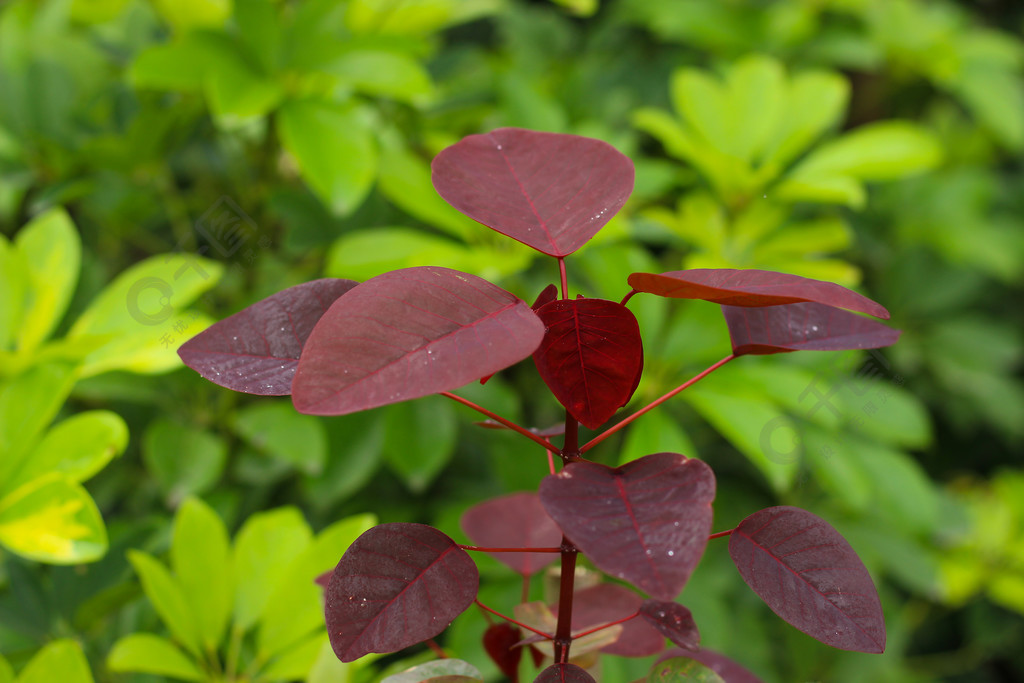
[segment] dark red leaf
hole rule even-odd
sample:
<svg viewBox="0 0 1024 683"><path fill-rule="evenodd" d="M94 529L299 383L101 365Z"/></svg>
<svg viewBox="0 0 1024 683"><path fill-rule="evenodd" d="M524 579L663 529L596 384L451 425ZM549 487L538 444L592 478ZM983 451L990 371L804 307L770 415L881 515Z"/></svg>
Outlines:
<svg viewBox="0 0 1024 683"><path fill-rule="evenodd" d="M632 312L620 303L599 299L554 300L538 309L537 314L547 327L544 339L533 355L540 375L556 397L578 421L594 430L605 422L631 398L643 366L643 348L638 324Z"/></svg>
<svg viewBox="0 0 1024 683"><path fill-rule="evenodd" d="M889 314L885 308L870 299L836 284L788 274L752 269L694 269L660 274L636 273L629 276L628 283L637 291L675 298L700 299L730 306L757 307L810 301L862 312L888 320Z"/></svg>
<svg viewBox="0 0 1024 683"><path fill-rule="evenodd" d="M527 304L506 291L476 276L440 267L417 267L385 273L360 284L331 306L310 334L300 360L293 387L293 401L299 412L322 415L340 415L450 390L512 365L530 355L543 338L543 325Z"/></svg>
<svg viewBox="0 0 1024 683"><path fill-rule="evenodd" d="M554 301L558 298L558 290L555 284L550 284L540 293L532 305L532 308L535 312L545 305Z"/></svg>
<svg viewBox="0 0 1024 683"><path fill-rule="evenodd" d="M332 570L321 573L313 581L322 588L326 590L329 584L331 577L333 574L333 570Z"/></svg>
<svg viewBox="0 0 1024 683"><path fill-rule="evenodd" d="M519 629L510 623L502 621L488 627L483 637L483 644L487 653L502 673L514 682L518 683L518 668L523 652L522 647L513 647L522 639Z"/></svg>
<svg viewBox="0 0 1024 683"><path fill-rule="evenodd" d="M479 579L476 565L466 552L440 531L422 524L391 523L377 526L365 532L348 548L335 569L327 590L325 612L327 629L334 652L342 662L350 662L369 653L390 653L434 637L440 633L475 600Z"/></svg>
<svg viewBox="0 0 1024 683"><path fill-rule="evenodd" d="M849 543L822 518L796 507L781 506L764 509L746 518L730 535L729 552L742 577L776 614L798 629L827 644L841 649L875 653L883 653L886 639L884 619L879 599L870 575Z"/></svg>
<svg viewBox="0 0 1024 683"><path fill-rule="evenodd" d="M721 306L727 323L735 355L760 355L803 350L836 350L877 348L895 344L901 332L869 318L818 303L810 302L757 308Z"/></svg>
<svg viewBox="0 0 1024 683"><path fill-rule="evenodd" d="M340 296L356 286L358 282L342 279L321 279L289 288L260 301L213 325L189 340L177 350L184 363L210 381L235 391L260 395L286 395L291 393L292 382L303 346L320 317Z"/></svg>
<svg viewBox="0 0 1024 683"><path fill-rule="evenodd" d="M699 646L700 636L690 610L675 602L645 600L640 608L640 616L655 628L662 635L678 646L687 650L697 650Z"/></svg>
<svg viewBox="0 0 1024 683"><path fill-rule="evenodd" d="M521 492L490 499L467 509L461 518L461 527L475 545L487 547L559 547L562 540L562 532L545 510L536 493ZM558 559L560 555L553 553L503 553L490 553L495 558L525 576L534 574Z"/></svg>
<svg viewBox="0 0 1024 683"><path fill-rule="evenodd" d="M634 181L633 163L613 147L599 140L572 135L540 132L513 128L502 128L486 134L469 136L439 153L432 162L432 179L437 192L455 208L476 221L548 255L559 257L571 254L593 237L619 210L632 192Z"/></svg>
<svg viewBox="0 0 1024 683"><path fill-rule="evenodd" d="M602 571L628 581L650 595L663 600L672 600L679 594L703 553L712 522L711 504L715 491L714 474L704 462L673 453L660 453L646 456L616 469L585 461L568 464L558 475L550 475L541 482L539 493L545 508L569 539Z"/></svg>
<svg viewBox="0 0 1024 683"><path fill-rule="evenodd" d="M554 664L546 669L535 679L534 683L596 683L595 679L583 669L573 664Z"/></svg>
<svg viewBox="0 0 1024 683"><path fill-rule="evenodd" d="M580 632L635 615L644 602L641 596L622 585L610 583L603 583L574 593L571 626L573 632ZM642 657L654 654L664 649L664 637L654 628L642 620L637 618L622 623L623 630L615 642L602 648L602 652L619 656ZM557 617L558 605L553 604L550 609Z"/></svg>

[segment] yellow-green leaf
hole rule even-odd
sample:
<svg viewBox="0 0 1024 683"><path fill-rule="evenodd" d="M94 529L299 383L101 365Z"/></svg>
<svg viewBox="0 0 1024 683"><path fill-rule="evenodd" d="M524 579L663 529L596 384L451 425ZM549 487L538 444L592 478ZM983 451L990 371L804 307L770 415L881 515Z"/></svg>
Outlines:
<svg viewBox="0 0 1024 683"><path fill-rule="evenodd" d="M49 643L38 652L21 672L17 683L53 683L57 681L61 683L93 683L93 678L87 661L80 644L67 638Z"/></svg>
<svg viewBox="0 0 1024 683"><path fill-rule="evenodd" d="M97 560L107 551L107 536L99 510L85 489L58 474L53 474L37 479L5 495L0 501L0 543L15 553L31 559L54 564L74 564Z"/></svg>
<svg viewBox="0 0 1024 683"><path fill-rule="evenodd" d="M194 656L200 656L200 641L195 619L186 600L181 586L164 565L148 554L135 550L128 550L128 558L140 579L144 591L158 614L175 638Z"/></svg>
<svg viewBox="0 0 1024 683"><path fill-rule="evenodd" d="M143 633L135 633L122 638L115 643L107 658L107 666L112 671L120 673L136 672L170 677L183 680L198 681L206 680L205 675L175 644L164 638L155 635Z"/></svg>
<svg viewBox="0 0 1024 683"><path fill-rule="evenodd" d="M27 268L30 286L26 302L25 314L18 335L18 344L20 349L34 349L50 335L65 313L77 283L81 258L81 243L76 229L70 218L62 208L53 208L36 217L19 232L14 244L22 254Z"/></svg>
<svg viewBox="0 0 1024 683"><path fill-rule="evenodd" d="M216 512L196 497L184 500L175 517L171 550L171 565L186 602L194 618L200 639L207 649L214 650L219 646L230 615L234 593L229 539L226 528Z"/></svg>

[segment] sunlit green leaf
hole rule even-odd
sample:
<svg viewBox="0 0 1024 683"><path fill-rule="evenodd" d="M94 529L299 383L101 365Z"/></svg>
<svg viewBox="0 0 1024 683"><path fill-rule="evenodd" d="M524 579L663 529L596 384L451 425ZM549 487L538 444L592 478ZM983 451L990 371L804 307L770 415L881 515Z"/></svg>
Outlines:
<svg viewBox="0 0 1024 683"><path fill-rule="evenodd" d="M398 227L380 227L367 230L351 232L339 238L330 248L325 266L325 273L330 277L340 277L362 281L391 270L424 265L435 265L463 271L476 260L473 252L461 244L425 231Z"/></svg>
<svg viewBox="0 0 1024 683"><path fill-rule="evenodd" d="M34 366L14 377L0 383L0 452L3 456L0 460L0 489L4 488L7 480L21 465L37 438L53 419L69 394L77 377L77 370L73 364L53 362Z"/></svg>
<svg viewBox="0 0 1024 683"><path fill-rule="evenodd" d="M107 667L112 671L122 673L136 672L170 677L183 680L199 681L206 680L205 676L192 660L182 653L175 644L164 638L151 634L135 633L122 638L115 643L106 660Z"/></svg>
<svg viewBox="0 0 1024 683"><path fill-rule="evenodd" d="M53 683L57 681L64 683L94 683L88 662L79 643L68 638L51 642L41 649L21 672L18 678L18 683Z"/></svg>
<svg viewBox="0 0 1024 683"><path fill-rule="evenodd" d="M873 496L871 475L860 459L860 452L851 442L849 436L841 432L825 430L814 424L806 424L801 427L804 456L811 473L822 488L837 500L853 511L862 512L867 510Z"/></svg>
<svg viewBox="0 0 1024 683"><path fill-rule="evenodd" d="M0 235L0 351L12 347L23 314L26 294L29 286L29 277L24 255L9 242L5 236Z"/></svg>
<svg viewBox="0 0 1024 683"><path fill-rule="evenodd" d="M22 254L27 268L30 285L25 312L18 336L18 344L21 349L33 349L50 335L65 313L77 283L81 256L81 245L77 230L66 212L59 208L54 208L36 217L17 234L15 246Z"/></svg>
<svg viewBox="0 0 1024 683"><path fill-rule="evenodd" d="M177 642L181 644L194 656L199 657L201 650L201 642L196 620L190 608L181 585L164 565L148 554L135 550L128 550L128 558L140 580L144 591L158 614Z"/></svg>
<svg viewBox="0 0 1024 683"><path fill-rule="evenodd" d="M847 81L837 74L823 71L811 71L794 75L789 83L785 110L773 140L769 145L764 158L780 165L790 162L826 131L839 123L847 105L850 89Z"/></svg>
<svg viewBox="0 0 1024 683"><path fill-rule="evenodd" d="M171 566L195 620L199 636L208 649L213 650L219 645L230 616L234 593L234 570L231 564L231 544L224 523L210 507L197 498L186 498L174 518L173 538L171 542Z"/></svg>
<svg viewBox="0 0 1024 683"><path fill-rule="evenodd" d="M635 425L630 427L620 452L618 465L621 465L653 453L672 452L683 454L689 457L699 457L691 440L672 417L665 410L654 410L641 418Z"/></svg>
<svg viewBox="0 0 1024 683"><path fill-rule="evenodd" d="M94 502L85 489L58 474L52 474L36 479L5 495L0 501L0 543L12 551L35 560L56 564L72 564L93 561L101 557L107 550L107 537L102 518Z"/></svg>
<svg viewBox="0 0 1024 683"><path fill-rule="evenodd" d="M291 680L304 678L316 661L323 643L329 639L325 633L318 633L303 641L295 644L277 656L263 671L263 675L272 680L280 679Z"/></svg>
<svg viewBox="0 0 1024 683"><path fill-rule="evenodd" d="M433 85L426 69L410 56L394 52L367 50L358 50L345 53L325 70L339 77L344 83L349 84L357 91L373 96L389 97L401 101L419 105L428 103L433 91Z"/></svg>
<svg viewBox="0 0 1024 683"><path fill-rule="evenodd" d="M729 150L748 161L758 157L770 142L785 112L786 102L785 73L781 64L776 60L761 56L752 56L739 61L730 69L727 79L730 103L728 110L731 138Z"/></svg>
<svg viewBox="0 0 1024 683"><path fill-rule="evenodd" d="M794 179L813 182L818 179L849 177L860 180L890 180L921 172L936 167L944 154L939 143L933 136L917 125L901 121L886 121L863 126L819 147L798 165L791 174Z"/></svg>
<svg viewBox="0 0 1024 683"><path fill-rule="evenodd" d="M187 30L195 28L214 27L222 25L231 14L232 6L232 0L152 0L155 6L163 19L176 29L181 30Z"/></svg>

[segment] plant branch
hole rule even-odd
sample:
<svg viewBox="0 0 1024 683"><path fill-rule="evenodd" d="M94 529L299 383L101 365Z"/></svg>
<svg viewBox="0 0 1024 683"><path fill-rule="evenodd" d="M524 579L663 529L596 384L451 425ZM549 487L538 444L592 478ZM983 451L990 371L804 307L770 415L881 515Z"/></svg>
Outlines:
<svg viewBox="0 0 1024 683"><path fill-rule="evenodd" d="M596 632L625 622L633 619L640 615L639 609L636 613L618 620L601 625L573 635L574 639L580 638Z"/></svg>
<svg viewBox="0 0 1024 683"><path fill-rule="evenodd" d="M663 403L694 384L736 357L734 354L730 354L687 381L621 421L603 432L584 445L579 449L581 453L585 452L602 441L623 428L642 415Z"/></svg>
<svg viewBox="0 0 1024 683"><path fill-rule="evenodd" d="M565 426L564 435L563 447L560 454L564 464L580 460L580 453L578 432L579 424L577 420L566 410Z"/></svg>
<svg viewBox="0 0 1024 683"><path fill-rule="evenodd" d="M485 605L476 598L475 604L482 609L498 617L545 638L553 640L556 636L537 629L499 612Z"/></svg>
<svg viewBox="0 0 1024 683"><path fill-rule="evenodd" d="M488 410L469 400L450 392L440 392L440 395L449 398L466 406L492 419L510 429L530 439L550 451L560 455L560 451L547 440L533 433L527 429Z"/></svg>
<svg viewBox="0 0 1024 683"><path fill-rule="evenodd" d="M560 274L561 292L561 297L563 300L569 298L568 293L567 274L564 257L558 257L559 270Z"/></svg>
<svg viewBox="0 0 1024 683"><path fill-rule="evenodd" d="M728 530L712 534L707 539L710 540L731 535L735 529Z"/></svg>
<svg viewBox="0 0 1024 683"><path fill-rule="evenodd" d="M625 295L623 299L620 302L621 305L625 306L631 298L635 295L639 293L637 289L631 289L631 291Z"/></svg>
<svg viewBox="0 0 1024 683"><path fill-rule="evenodd" d="M567 663L573 637L571 631L571 623L577 550L563 534L562 549L558 618L554 640L554 656L556 663Z"/></svg>

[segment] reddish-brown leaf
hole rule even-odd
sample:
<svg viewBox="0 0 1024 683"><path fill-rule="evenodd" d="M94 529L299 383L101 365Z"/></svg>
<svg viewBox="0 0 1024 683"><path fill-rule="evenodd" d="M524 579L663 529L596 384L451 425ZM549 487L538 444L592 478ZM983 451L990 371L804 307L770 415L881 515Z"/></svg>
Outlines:
<svg viewBox="0 0 1024 683"><path fill-rule="evenodd" d="M553 664L542 672L534 681L534 683L596 683L595 679L583 669L573 664Z"/></svg>
<svg viewBox="0 0 1024 683"><path fill-rule="evenodd" d="M764 509L746 518L730 535L729 552L742 577L776 614L798 629L827 644L840 649L877 653L884 651L886 637L884 620L879 599L870 575L849 543L823 519L800 508L782 506Z"/></svg>
<svg viewBox="0 0 1024 683"><path fill-rule="evenodd" d="M479 582L479 575L475 564L468 554L442 532L422 524L391 523L377 526L362 534L348 549L335 569L326 592L325 618L330 640L335 653L343 662L350 662L369 653L390 653L421 642L439 634L475 600Z"/></svg>
<svg viewBox="0 0 1024 683"><path fill-rule="evenodd" d="M662 635L678 646L690 650L698 650L700 639L698 630L689 609L678 603L652 600L645 600L640 608L640 616L655 628Z"/></svg>
<svg viewBox="0 0 1024 683"><path fill-rule="evenodd" d="M559 547L562 540L562 532L545 510L537 495L531 492L519 492L491 499L471 507L461 517L461 528L475 545L487 547ZM560 555L553 553L502 553L490 553L495 558L525 576L534 574L558 559Z"/></svg>
<svg viewBox="0 0 1024 683"><path fill-rule="evenodd" d="M643 364L643 348L638 323L630 310L619 303L600 299L555 300L542 306L536 313L547 327L544 339L533 355L540 375L556 397L578 421L594 430L605 422L628 401L636 387Z"/></svg>
<svg viewBox="0 0 1024 683"><path fill-rule="evenodd" d="M569 539L602 571L625 580L658 599L672 600L679 594L703 553L712 522L711 504L715 491L714 474L704 462L673 453L661 453L646 456L616 469L585 461L568 464L558 475L550 475L541 482L539 493L545 508Z"/></svg>
<svg viewBox="0 0 1024 683"><path fill-rule="evenodd" d="M514 682L518 683L518 668L523 652L522 647L515 647L521 638L520 629L508 622L503 621L490 625L486 630L483 637L483 644L486 652L502 673Z"/></svg>
<svg viewBox="0 0 1024 683"><path fill-rule="evenodd" d="M331 306L310 334L300 359L293 386L293 401L299 412L323 415L339 415L451 390L509 366L532 354L543 336L543 324L527 304L506 291L476 276L440 267L417 267L386 273L360 284Z"/></svg>
<svg viewBox="0 0 1024 683"><path fill-rule="evenodd" d="M184 363L210 381L235 391L260 395L286 395L291 393L292 382L303 346L317 322L328 308L342 295L356 286L358 282L342 279L321 279L289 288L260 301L213 325L189 340L177 350Z"/></svg>
<svg viewBox="0 0 1024 683"><path fill-rule="evenodd" d="M760 355L805 350L837 350L877 348L892 345L898 340L900 332L872 319L819 303L808 302L756 308L727 306L722 307L728 327L735 355Z"/></svg>
<svg viewBox="0 0 1024 683"><path fill-rule="evenodd" d="M539 132L513 128L502 128L486 134L469 136L439 153L432 162L432 179L437 192L455 208L476 221L548 255L559 257L571 254L593 237L619 210L632 192L634 180L633 163L610 145L598 140L573 135Z"/></svg>
<svg viewBox="0 0 1024 683"><path fill-rule="evenodd" d="M810 301L861 312L887 319L890 315L885 308L870 299L836 284L788 274L752 269L693 269L659 274L635 273L629 276L628 282L635 290L673 298L699 299L732 306L757 307Z"/></svg>
<svg viewBox="0 0 1024 683"><path fill-rule="evenodd" d="M640 595L620 584L602 583L574 593L571 626L573 632L582 632L598 626L636 615L644 601ZM642 657L654 654L665 648L664 637L653 627L641 619L635 618L622 623L623 630L615 642L600 649L603 653L631 657ZM557 616L559 606L555 603L550 609Z"/></svg>

